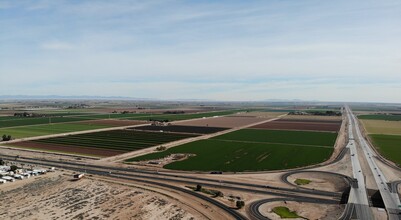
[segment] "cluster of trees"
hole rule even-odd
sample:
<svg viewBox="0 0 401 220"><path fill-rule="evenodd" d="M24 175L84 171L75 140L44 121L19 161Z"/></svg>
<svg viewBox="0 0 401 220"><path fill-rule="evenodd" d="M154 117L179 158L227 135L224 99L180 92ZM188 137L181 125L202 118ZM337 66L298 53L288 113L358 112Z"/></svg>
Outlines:
<svg viewBox="0 0 401 220"><path fill-rule="evenodd" d="M242 200L237 200L236 203L236 207L239 209L243 208L245 206L245 202Z"/></svg>
<svg viewBox="0 0 401 220"><path fill-rule="evenodd" d="M341 112L337 111L313 111L311 112L308 113L314 115L331 116L341 116Z"/></svg>
<svg viewBox="0 0 401 220"><path fill-rule="evenodd" d="M27 112L24 112L20 113L14 113L14 117L44 117L47 116L43 114L31 113Z"/></svg>
<svg viewBox="0 0 401 220"><path fill-rule="evenodd" d="M166 150L166 147L164 146L160 146L155 149L158 151L162 151Z"/></svg>
<svg viewBox="0 0 401 220"><path fill-rule="evenodd" d="M185 114L185 112L183 111L167 111L163 112L163 114Z"/></svg>
<svg viewBox="0 0 401 220"><path fill-rule="evenodd" d="M340 116L342 115L340 111L309 111L305 112L299 111L295 111L293 112L289 112L289 115L310 115L327 116Z"/></svg>
<svg viewBox="0 0 401 220"><path fill-rule="evenodd" d="M88 108L91 106L84 104L74 104L69 106L68 105L67 109L79 109Z"/></svg>
<svg viewBox="0 0 401 220"><path fill-rule="evenodd" d="M6 135L5 133L2 137L2 141L8 141L12 140L12 136L10 135Z"/></svg>

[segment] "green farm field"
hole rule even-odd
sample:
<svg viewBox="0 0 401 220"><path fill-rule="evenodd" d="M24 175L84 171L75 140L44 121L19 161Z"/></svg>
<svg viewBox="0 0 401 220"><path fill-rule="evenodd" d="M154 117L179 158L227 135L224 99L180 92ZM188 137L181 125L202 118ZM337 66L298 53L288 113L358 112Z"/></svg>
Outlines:
<svg viewBox="0 0 401 220"><path fill-rule="evenodd" d="M367 115L359 115L358 118L361 119L374 120L378 120L395 121L401 121L401 115L393 115L377 114L369 114Z"/></svg>
<svg viewBox="0 0 401 220"><path fill-rule="evenodd" d="M226 140L241 141L254 142L275 143L279 143L299 145L305 145L328 146L334 146L337 137L337 133L323 132L297 131L275 130L253 129L243 129L229 133L219 136L212 138L218 140Z"/></svg>
<svg viewBox="0 0 401 220"><path fill-rule="evenodd" d="M278 144L257 143L237 142L232 142L217 140L202 140L171 148L165 151L150 154L130 159L126 161L128 162L157 159L163 158L171 154L186 153L197 155L184 160L167 164L164 168L176 170L184 170L189 171L193 170L200 171L214 171L212 170L237 172L244 171L252 171L275 170L286 169L305 166L322 162L328 159L333 151L334 148L302 146L293 146Z"/></svg>
<svg viewBox="0 0 401 220"><path fill-rule="evenodd" d="M401 164L401 136L399 135L390 135L374 134L369 135L369 136L372 141L373 144L378 151L386 158L394 162L399 165Z"/></svg>
<svg viewBox="0 0 401 220"><path fill-rule="evenodd" d="M246 171L258 171L287 169L306 166L319 163L328 159L333 151L333 145L337 135L332 133L316 132L282 131L268 130L244 129L206 140L202 140L190 143L167 149L166 151L153 153L126 160L127 162L142 161L158 159L163 158L171 154L178 154L183 153L196 155L182 161L178 161L165 165L164 168L178 170L214 171L212 170L237 172Z"/></svg>

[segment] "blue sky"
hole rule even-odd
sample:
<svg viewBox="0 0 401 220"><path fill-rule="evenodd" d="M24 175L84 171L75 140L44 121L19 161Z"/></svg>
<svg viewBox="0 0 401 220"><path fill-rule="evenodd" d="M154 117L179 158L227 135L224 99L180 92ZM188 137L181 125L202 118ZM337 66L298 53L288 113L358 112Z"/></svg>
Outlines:
<svg viewBox="0 0 401 220"><path fill-rule="evenodd" d="M111 1L70 1L44 0L32 1L22 0L16 1L0 0L0 74L1 78L0 95L83 95L120 96L167 99L257 100L276 99L293 99L335 101L360 101L401 102L401 1L300 1L296 0L276 1Z"/></svg>

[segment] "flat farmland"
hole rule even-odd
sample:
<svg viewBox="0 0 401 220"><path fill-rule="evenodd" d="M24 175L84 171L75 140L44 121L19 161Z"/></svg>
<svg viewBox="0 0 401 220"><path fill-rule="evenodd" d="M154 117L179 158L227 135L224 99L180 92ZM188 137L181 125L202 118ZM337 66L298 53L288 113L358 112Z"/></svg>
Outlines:
<svg viewBox="0 0 401 220"><path fill-rule="evenodd" d="M303 145L326 146L333 147L335 143L337 137L337 133L327 132L296 131L271 130L255 129L243 129L236 131L225 134L212 138L217 140L240 141L251 142L274 143L278 143L299 145Z"/></svg>
<svg viewBox="0 0 401 220"><path fill-rule="evenodd" d="M369 114L365 115L359 115L358 117L359 119L376 120L396 121L401 121L401 114L397 115L385 114Z"/></svg>
<svg viewBox="0 0 401 220"><path fill-rule="evenodd" d="M177 122L173 124L177 125L196 126L203 126L229 128L239 127L259 122L266 120L266 118L252 117L243 117L237 116L235 117L218 117L208 118L196 120L181 122Z"/></svg>
<svg viewBox="0 0 401 220"><path fill-rule="evenodd" d="M10 127L21 126L34 125L45 124L49 124L49 122L54 123L76 122L79 121L90 120L88 119L83 118L63 117L55 117L47 118L49 117L29 118L7 117L7 119L0 119L0 128Z"/></svg>
<svg viewBox="0 0 401 220"><path fill-rule="evenodd" d="M71 153L88 154L95 156L110 156L154 146L196 136L192 134L180 134L153 132L149 132L129 130L115 130L113 131L97 132L93 133L74 135L59 137L38 140L26 142L16 143L16 146L29 146L30 148L33 146L37 149L60 151ZM93 151L89 150L93 148Z"/></svg>
<svg viewBox="0 0 401 220"><path fill-rule="evenodd" d="M399 135L390 135L374 134L369 135L369 136L372 141L373 144L378 151L386 158L394 162L400 166L401 162L401 136Z"/></svg>
<svg viewBox="0 0 401 220"><path fill-rule="evenodd" d="M10 135L14 138L25 138L30 137L47 135L64 133L71 132L90 130L105 128L111 127L111 126L104 125L88 124L72 123L63 123L59 124L48 124L40 125L26 126L7 128L0 128L0 135L7 134L5 135Z"/></svg>
<svg viewBox="0 0 401 220"><path fill-rule="evenodd" d="M126 120L107 119L102 119L98 120L92 120L88 121L78 122L76 123L87 125L97 125L113 127L128 126L138 125L143 124L147 124L150 122L144 121Z"/></svg>
<svg viewBox="0 0 401 220"><path fill-rule="evenodd" d="M138 118L139 117L131 117L126 119L130 119L136 120L140 119L143 120L164 121L176 121L194 119L200 118L204 118L218 116L230 115L236 113L243 111L241 110L228 110L226 111L222 111L208 112L189 114L156 114Z"/></svg>
<svg viewBox="0 0 401 220"><path fill-rule="evenodd" d="M156 114L142 113L128 113L124 114L120 113L111 113L107 114L97 114L87 115L77 116L74 118L78 118L86 120L105 119L128 119L126 118L133 119L137 119L144 118L145 121L146 119L146 118L154 116Z"/></svg>
<svg viewBox="0 0 401 220"><path fill-rule="evenodd" d="M342 117L340 116L328 116L310 115L287 115L282 118L282 119L291 120L301 120L318 121L342 121Z"/></svg>
<svg viewBox="0 0 401 220"><path fill-rule="evenodd" d="M338 121L322 121L300 120L288 120L285 119L281 120L277 120L257 125L252 127L252 128L261 129L267 129L288 130L302 130L317 131L338 132L341 126L341 121L337 122Z"/></svg>
<svg viewBox="0 0 401 220"><path fill-rule="evenodd" d="M362 123L364 127L369 134L384 134L401 135L401 121L394 121L376 120L361 120Z"/></svg>
<svg viewBox="0 0 401 220"><path fill-rule="evenodd" d="M189 133L204 134L208 134L215 133L221 131L226 130L226 128L213 127L187 126L176 125L162 126L158 126L151 125L147 126L141 126L133 128L131 128L136 130L155 131L173 132L184 133Z"/></svg>
<svg viewBox="0 0 401 220"><path fill-rule="evenodd" d="M176 170L182 170L211 171L215 170L236 172L247 171L280 170L306 166L319 163L328 159L334 150L333 146L337 135L333 133L291 131L244 129L206 140L202 140L167 149L166 151L153 153L133 158L126 160L129 162L153 160L164 158L172 154L188 154L193 155L186 159L170 163L164 166L164 168Z"/></svg>

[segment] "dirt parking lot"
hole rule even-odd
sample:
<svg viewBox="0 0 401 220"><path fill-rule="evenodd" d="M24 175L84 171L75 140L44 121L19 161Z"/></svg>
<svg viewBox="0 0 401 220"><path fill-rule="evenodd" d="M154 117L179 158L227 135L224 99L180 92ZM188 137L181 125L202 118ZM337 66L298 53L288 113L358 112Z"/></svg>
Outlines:
<svg viewBox="0 0 401 220"><path fill-rule="evenodd" d="M54 173L50 173L25 180L0 185L0 195L2 199L2 204L0 207L0 219L17 219L21 220L26 219L201 219L204 217L185 205L168 197L143 189L86 178L78 181L71 181L70 177L57 171Z"/></svg>

